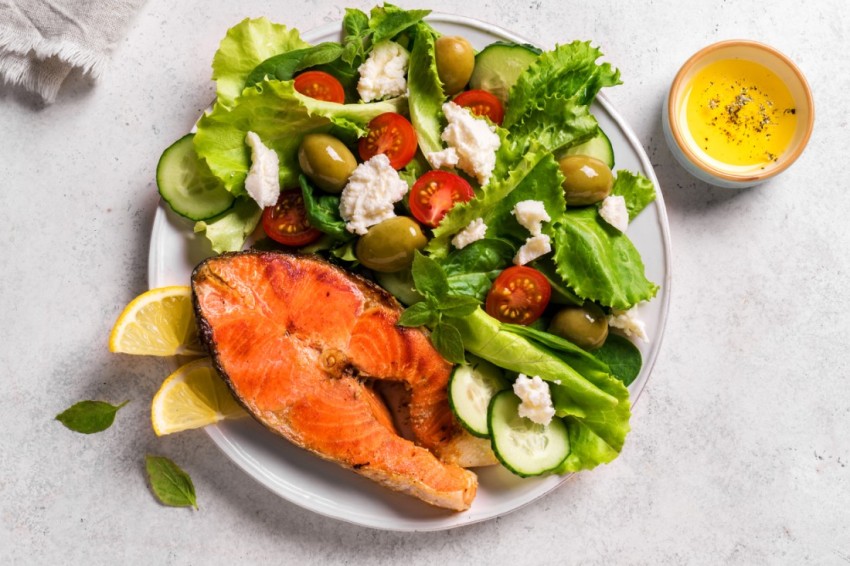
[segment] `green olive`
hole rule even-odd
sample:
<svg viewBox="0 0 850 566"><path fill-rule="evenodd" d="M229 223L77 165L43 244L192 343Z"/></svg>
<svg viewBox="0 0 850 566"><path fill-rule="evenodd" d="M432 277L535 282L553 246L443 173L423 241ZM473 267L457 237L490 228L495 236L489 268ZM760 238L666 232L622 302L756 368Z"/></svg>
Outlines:
<svg viewBox="0 0 850 566"><path fill-rule="evenodd" d="M601 161L592 157L581 155L571 155L559 159L559 166L564 178L563 186L567 204L571 206L582 206L596 203L604 199L610 194L613 184L613 176L609 167Z"/></svg>
<svg viewBox="0 0 850 566"><path fill-rule="evenodd" d="M550 323L548 331L573 343L586 350L592 350L601 347L607 338L608 334L608 327L607 318L601 308L595 304L587 302L582 306L572 306L564 308L556 313Z"/></svg>
<svg viewBox="0 0 850 566"><path fill-rule="evenodd" d="M427 241L418 223L407 217L400 216L388 219L370 228L357 242L355 252L358 259L364 266L379 272L394 272L411 267L415 250L421 249L426 245Z"/></svg>
<svg viewBox="0 0 850 566"><path fill-rule="evenodd" d="M328 192L335 193L341 192L357 165L357 161L349 149L339 140L327 134L308 134L304 138L300 146L298 154L299 163L303 173L307 175L318 187Z"/></svg>
<svg viewBox="0 0 850 566"><path fill-rule="evenodd" d="M456 36L442 36L436 40L435 44L438 75L443 85L445 95L452 95L461 91L469 81L472 74L475 62L474 50L468 41L462 37Z"/></svg>

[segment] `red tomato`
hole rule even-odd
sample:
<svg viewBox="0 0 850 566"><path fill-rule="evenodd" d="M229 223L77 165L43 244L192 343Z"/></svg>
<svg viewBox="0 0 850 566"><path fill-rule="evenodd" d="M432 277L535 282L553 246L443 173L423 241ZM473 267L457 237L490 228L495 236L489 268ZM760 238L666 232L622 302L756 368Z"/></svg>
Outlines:
<svg viewBox="0 0 850 566"><path fill-rule="evenodd" d="M368 134L358 141L358 151L363 162L378 154L386 154L392 166L397 170L401 169L410 162L417 150L417 138L412 124L403 116L397 113L388 112L375 117L368 125Z"/></svg>
<svg viewBox="0 0 850 566"><path fill-rule="evenodd" d="M467 181L455 174L438 170L434 170L426 173L417 179L411 190L409 198L409 204L411 212L418 221L432 228L438 226L445 214L458 202L466 202L472 199L474 195L473 189Z"/></svg>
<svg viewBox="0 0 850 566"><path fill-rule="evenodd" d="M307 216L302 194L299 189L282 191L276 204L264 209L262 217L262 226L268 236L279 243L289 246L302 246L313 242L322 236L322 232L310 225Z"/></svg>
<svg viewBox="0 0 850 566"><path fill-rule="evenodd" d="M491 120L494 124L501 125L504 115L504 110L502 105L498 98L489 92L482 90L468 90L458 95L453 101L457 105L468 108L474 115L481 116L485 116Z"/></svg>
<svg viewBox="0 0 850 566"><path fill-rule="evenodd" d="M530 324L539 318L548 304L551 294L551 286L543 274L532 268L524 266L514 266L506 269L494 281L486 299L485 310L491 316L503 322L525 325Z"/></svg>
<svg viewBox="0 0 850 566"><path fill-rule="evenodd" d="M341 84L336 78L329 74L321 71L307 71L296 76L294 82L294 87L296 91L306 96L319 100L343 104L345 96L344 90Z"/></svg>

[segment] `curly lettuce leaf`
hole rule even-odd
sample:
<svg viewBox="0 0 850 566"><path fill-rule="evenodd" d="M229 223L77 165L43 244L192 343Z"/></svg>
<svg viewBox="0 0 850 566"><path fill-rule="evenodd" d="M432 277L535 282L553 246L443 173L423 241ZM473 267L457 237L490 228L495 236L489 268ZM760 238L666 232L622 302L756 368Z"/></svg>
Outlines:
<svg viewBox="0 0 850 566"><path fill-rule="evenodd" d="M503 123L504 127L511 129L528 115L533 115L542 111L546 100L554 99L568 100L575 98L580 105L589 105L602 87L621 84L619 71L613 68L607 63L599 65L595 62L603 55L600 50L591 46L589 42L575 41L567 45L556 46L554 50L545 52L520 75L509 93L509 103Z"/></svg>
<svg viewBox="0 0 850 566"><path fill-rule="evenodd" d="M335 135L357 137L365 135L367 122L383 112L402 112L407 100L401 98L375 103L342 105L309 98L296 92L291 81L283 82L271 80L263 82L252 88L245 90L230 109L219 104L199 121L194 141L196 152L206 161L214 175L221 179L227 189L237 195L244 193L244 182L250 167L250 152L244 138L249 130L257 133L265 145L277 152L280 162L280 182L283 187L297 186L300 170L297 159L297 150L305 134L334 131Z"/></svg>
<svg viewBox="0 0 850 566"><path fill-rule="evenodd" d="M216 82L217 103L229 108L241 94L252 71L263 62L275 55L298 49L306 48L310 45L302 40L297 30L288 28L284 25L274 23L264 17L254 19L246 19L228 30L215 55L212 62L213 73L212 77Z"/></svg>
<svg viewBox="0 0 850 566"><path fill-rule="evenodd" d="M626 310L638 303L653 298L659 287L646 278L644 266L639 253L627 236L609 225L601 219L595 206L567 210L562 220L553 230L556 269L567 285L583 298L592 300L609 307Z"/></svg>
<svg viewBox="0 0 850 566"><path fill-rule="evenodd" d="M627 170L618 170L616 174L617 175L611 191L613 195L623 196L625 200L629 216L630 221L634 219L645 207L655 200L656 195L653 183L647 178L639 173L634 173Z"/></svg>
<svg viewBox="0 0 850 566"><path fill-rule="evenodd" d="M542 101L539 107L534 108L524 115L523 119L510 127L510 136L522 139L533 140L548 151L553 152L561 148L579 144L594 136L598 130L598 124L594 116L590 113L589 106L581 101L577 96L567 99L557 96L553 96Z"/></svg>
<svg viewBox="0 0 850 566"><path fill-rule="evenodd" d="M214 252L218 253L241 250L248 236L256 229L262 214L262 210L250 197L237 198L232 208L213 219L197 222L194 227L194 233L203 233L210 242Z"/></svg>
<svg viewBox="0 0 850 566"><path fill-rule="evenodd" d="M443 148L441 134L446 122L442 110L442 106L446 98L437 71L435 49L436 32L425 24L418 24L414 29L414 43L411 54L408 73L409 107L411 120L416 132L419 146L423 154L439 151Z"/></svg>

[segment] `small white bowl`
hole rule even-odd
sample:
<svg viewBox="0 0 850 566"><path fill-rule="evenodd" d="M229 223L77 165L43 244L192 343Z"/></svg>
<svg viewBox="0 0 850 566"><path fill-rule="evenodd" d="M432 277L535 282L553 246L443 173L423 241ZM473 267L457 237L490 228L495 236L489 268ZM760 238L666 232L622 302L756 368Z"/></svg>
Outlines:
<svg viewBox="0 0 850 566"><path fill-rule="evenodd" d="M779 174L791 165L803 151L810 137L814 122L814 104L811 91L805 77L796 65L786 56L769 46L749 40L729 40L710 45L697 52L681 67L672 84L662 110L663 130L668 146L679 163L695 177L710 184L725 188L747 188L761 183ZM794 100L797 119L797 126L788 148L780 161L750 166L737 166L723 163L711 157L701 150L691 135L686 120L687 87L693 77L707 65L722 59L742 59L760 64L775 74L788 88Z"/></svg>

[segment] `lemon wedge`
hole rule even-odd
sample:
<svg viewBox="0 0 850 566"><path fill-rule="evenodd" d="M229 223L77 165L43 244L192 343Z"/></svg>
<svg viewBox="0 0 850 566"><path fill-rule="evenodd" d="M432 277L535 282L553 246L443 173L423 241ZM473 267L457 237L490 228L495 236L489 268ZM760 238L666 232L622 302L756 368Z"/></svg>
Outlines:
<svg viewBox="0 0 850 566"><path fill-rule="evenodd" d="M127 305L116 321L109 338L109 348L111 352L158 356L187 355L200 355L204 352L198 340L192 304L191 289L187 286L170 286L152 289L140 295Z"/></svg>
<svg viewBox="0 0 850 566"><path fill-rule="evenodd" d="M227 419L237 418L247 414L233 397L230 391L212 366L209 358L202 358L185 364L169 376L163 383L153 399L151 409L151 419L154 432L159 436L190 429L200 428Z"/></svg>

